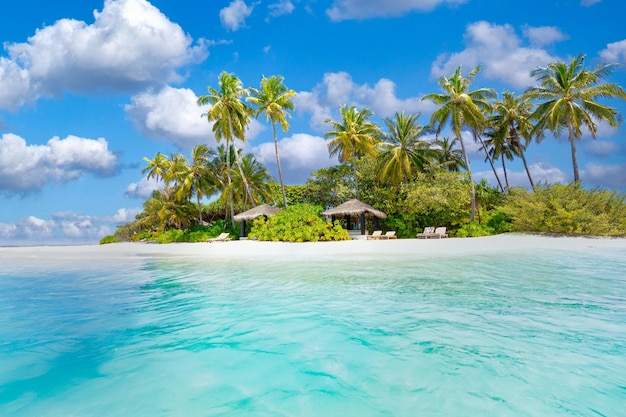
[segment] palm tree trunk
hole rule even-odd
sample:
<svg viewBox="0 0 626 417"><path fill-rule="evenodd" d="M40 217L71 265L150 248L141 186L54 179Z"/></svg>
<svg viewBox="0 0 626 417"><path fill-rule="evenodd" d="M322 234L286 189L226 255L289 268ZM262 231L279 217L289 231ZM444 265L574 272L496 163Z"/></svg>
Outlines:
<svg viewBox="0 0 626 417"><path fill-rule="evenodd" d="M236 161L237 166L243 182L246 194L246 196L250 198L251 204L254 208L256 206L255 202L251 194L250 188L247 179L244 174L242 167L242 162L237 148L235 143L234 149Z"/></svg>
<svg viewBox="0 0 626 417"><path fill-rule="evenodd" d="M508 175L505 164L505 157L503 153L501 157L502 161L502 165L505 179L506 190L508 191L509 187Z"/></svg>
<svg viewBox="0 0 626 417"><path fill-rule="evenodd" d="M352 161L354 170L355 190L355 197L358 201L359 197L359 187L357 173L357 163L356 154Z"/></svg>
<svg viewBox="0 0 626 417"><path fill-rule="evenodd" d="M578 183L580 180L579 173L579 169L577 159L576 138L571 124L568 124L569 134L569 139L571 147L571 151L573 167L574 175L574 182Z"/></svg>
<svg viewBox="0 0 626 417"><path fill-rule="evenodd" d="M457 137L461 144L464 159L470 182L471 196L470 222L472 222L475 220L476 204L476 195L474 182L472 173L469 161L464 142L460 134Z"/></svg>
<svg viewBox="0 0 626 417"><path fill-rule="evenodd" d="M197 193L196 195L197 199L197 203L199 212L199 223L201 226L203 222L202 219L202 210L200 200L200 194Z"/></svg>
<svg viewBox="0 0 626 417"><path fill-rule="evenodd" d="M486 154L489 161L495 177L500 188L502 192L504 192L504 188L495 168L494 164L493 159L480 135L479 135L474 132L474 137L479 139L480 143Z"/></svg>
<svg viewBox="0 0 626 417"><path fill-rule="evenodd" d="M231 225L231 230L234 230L235 225L234 224L234 200L232 190L232 179L230 175L230 142L227 138L226 143L226 158L227 172L226 170L227 178L229 198L230 213Z"/></svg>
<svg viewBox="0 0 626 417"><path fill-rule="evenodd" d="M282 195L284 207L287 208L287 202L286 197L285 186L283 180L281 165L279 156L279 152L276 132L275 125L276 124L272 123L272 127L274 136L275 149L279 179L281 186Z"/></svg>
<svg viewBox="0 0 626 417"><path fill-rule="evenodd" d="M533 190L534 192L535 187L527 163L523 149L520 149L520 153L526 172L530 183Z"/></svg>

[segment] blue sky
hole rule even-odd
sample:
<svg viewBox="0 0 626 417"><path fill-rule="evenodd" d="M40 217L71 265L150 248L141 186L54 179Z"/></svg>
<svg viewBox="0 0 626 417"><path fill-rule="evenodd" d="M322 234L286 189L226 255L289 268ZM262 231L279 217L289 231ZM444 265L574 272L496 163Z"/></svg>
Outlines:
<svg viewBox="0 0 626 417"><path fill-rule="evenodd" d="M290 132L279 135L282 166L287 184L303 184L311 171L338 163L330 158L323 138L325 117L337 118L340 104L371 108L378 122L398 111L421 113L420 122L427 125L433 106L420 100L423 95L439 91L436 79L462 65L465 73L478 64L483 67L473 86L521 92L532 83L529 70L584 53L589 68L606 61L623 65L608 80L626 86L626 31L623 26L624 4L619 0L541 0L512 1L490 0L175 0L83 0L76 2L24 0L3 5L0 17L0 38L4 45L0 57L0 245L92 243L113 232L116 224L132 220L155 185L142 177L143 157L180 152L187 154L196 143L216 144L209 125L196 101L224 70L239 75L245 86L257 87L262 76L283 75L287 86L297 92ZM596 142L588 135L580 141L578 154L583 184L626 191L626 146L624 130L600 125ZM556 140L549 136L540 144L531 144L526 154L535 181L568 182L573 178L570 151L566 138ZM271 128L262 120L251 123L245 148L276 173ZM477 177L490 180L494 177L474 145L471 162ZM512 184L528 185L521 163L510 164ZM626 111L625 102L611 101L622 113Z"/></svg>

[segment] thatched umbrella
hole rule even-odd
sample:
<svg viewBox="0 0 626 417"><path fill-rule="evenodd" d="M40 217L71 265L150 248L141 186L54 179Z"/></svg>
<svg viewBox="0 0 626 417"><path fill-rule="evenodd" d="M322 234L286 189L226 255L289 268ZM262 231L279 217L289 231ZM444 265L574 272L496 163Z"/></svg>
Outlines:
<svg viewBox="0 0 626 417"><path fill-rule="evenodd" d="M351 199L346 202L341 204L338 206L323 212L322 215L333 217L340 215L347 216L347 226L350 230L350 216L359 215L360 219L360 225L361 235L365 235L365 215L368 214L373 216L376 224L379 218L387 218L386 214L379 210L357 199Z"/></svg>
<svg viewBox="0 0 626 417"><path fill-rule="evenodd" d="M283 210L271 206L267 204L262 204L246 211L238 214L233 217L233 221L242 222L241 237L245 237L245 225L246 221L252 221L258 217L263 216L267 217L280 212Z"/></svg>

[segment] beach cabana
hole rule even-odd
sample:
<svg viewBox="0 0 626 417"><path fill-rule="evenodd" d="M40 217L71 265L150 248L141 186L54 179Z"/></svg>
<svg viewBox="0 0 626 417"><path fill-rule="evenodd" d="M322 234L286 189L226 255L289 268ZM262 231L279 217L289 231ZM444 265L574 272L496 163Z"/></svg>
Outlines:
<svg viewBox="0 0 626 417"><path fill-rule="evenodd" d="M241 233L240 237L244 238L247 236L245 231L246 221L251 221L261 216L267 217L280 212L283 210L271 206L267 204L263 204L238 214L233 217L234 221L242 222Z"/></svg>
<svg viewBox="0 0 626 417"><path fill-rule="evenodd" d="M374 228L378 230L378 219L383 219L387 217L385 213L357 199L352 199L343 203L338 206L323 212L322 215L329 217L333 219L338 216L346 216L347 230L351 230L351 216L359 216L360 233L362 236L366 236L365 223L365 216L372 216L374 220Z"/></svg>

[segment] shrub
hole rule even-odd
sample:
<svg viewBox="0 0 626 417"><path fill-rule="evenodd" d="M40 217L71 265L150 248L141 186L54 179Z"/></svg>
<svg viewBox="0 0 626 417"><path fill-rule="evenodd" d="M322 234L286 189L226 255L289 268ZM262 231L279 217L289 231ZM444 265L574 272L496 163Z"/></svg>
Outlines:
<svg viewBox="0 0 626 417"><path fill-rule="evenodd" d="M476 222L471 222L468 224L464 225L456 231L456 237L473 237L486 236L494 234L494 229L484 224L480 224Z"/></svg>
<svg viewBox="0 0 626 417"><path fill-rule="evenodd" d="M350 238L347 231L340 226L338 222L330 223L321 217L321 207L308 204L298 204L289 207L282 212L267 218L261 217L255 220L251 231L248 238L266 241L309 242L344 240L349 240Z"/></svg>
<svg viewBox="0 0 626 417"><path fill-rule="evenodd" d="M524 189L514 189L507 198L505 205L499 209L512 217L512 230L516 231L563 234L570 235L621 236L626 236L626 205L623 195L601 189L595 189L585 190L578 182L565 185L561 184L538 186L532 194Z"/></svg>
<svg viewBox="0 0 626 417"><path fill-rule="evenodd" d="M511 216L501 211L496 211L489 219L485 224L492 229L494 234L499 234L509 232L512 230L512 220Z"/></svg>
<svg viewBox="0 0 626 417"><path fill-rule="evenodd" d="M112 243L120 242L120 241L117 237L112 235L110 235L103 237L99 242L100 246L101 245Z"/></svg>

